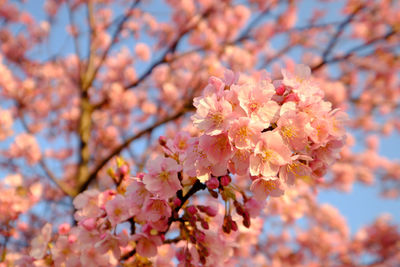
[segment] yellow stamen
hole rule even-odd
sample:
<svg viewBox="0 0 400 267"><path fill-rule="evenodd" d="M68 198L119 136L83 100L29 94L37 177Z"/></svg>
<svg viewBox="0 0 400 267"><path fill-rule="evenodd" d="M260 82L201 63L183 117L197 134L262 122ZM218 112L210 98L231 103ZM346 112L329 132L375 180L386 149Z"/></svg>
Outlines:
<svg viewBox="0 0 400 267"><path fill-rule="evenodd" d="M285 126L281 128L281 131L282 133L285 137L290 139L291 138L296 136L296 133L293 126Z"/></svg>
<svg viewBox="0 0 400 267"><path fill-rule="evenodd" d="M271 150L264 150L263 153L263 158L262 156L263 161L270 161L273 157L274 159L274 152Z"/></svg>
<svg viewBox="0 0 400 267"><path fill-rule="evenodd" d="M169 179L169 172L165 171L162 171L159 175L160 179L163 181L165 181Z"/></svg>

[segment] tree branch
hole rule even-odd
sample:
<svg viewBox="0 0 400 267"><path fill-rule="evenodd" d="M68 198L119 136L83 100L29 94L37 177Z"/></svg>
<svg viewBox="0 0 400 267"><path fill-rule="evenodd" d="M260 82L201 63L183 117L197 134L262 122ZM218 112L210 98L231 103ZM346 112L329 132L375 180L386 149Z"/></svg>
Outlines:
<svg viewBox="0 0 400 267"><path fill-rule="evenodd" d="M90 86L95 78L98 72L105 60L112 47L116 42L124 26L124 25L131 15L132 11L140 2L140 0L135 0L130 7L118 25L116 30L113 35L110 43L105 50L102 55L99 62L96 67L93 67L87 75L86 81L87 85L85 84L86 86ZM89 72L89 68L88 71Z"/></svg>
<svg viewBox="0 0 400 267"><path fill-rule="evenodd" d="M376 37L366 42L351 49L345 54L344 55L335 57L331 59L327 59L323 60L318 64L312 67L311 70L314 71L319 69L324 66L324 65L341 61L345 60L349 58L355 54L357 52L363 49L367 48L371 45L380 41L385 40L396 34L397 32L396 30L392 29L392 30L388 32L384 35L382 36Z"/></svg>
<svg viewBox="0 0 400 267"><path fill-rule="evenodd" d="M347 25L351 23L351 22L359 11L360 11L365 7L362 5L360 5L339 25L336 32L332 38L331 39L328 45L324 51L322 55L322 58L325 60L332 50L338 41L340 36L344 31Z"/></svg>
<svg viewBox="0 0 400 267"><path fill-rule="evenodd" d="M156 128L166 123L174 120L184 115L188 110L185 108L175 114L165 118L144 129L136 134L126 139L124 143L121 144L116 148L112 151L96 165L94 169L87 178L86 180L82 181L76 193L77 194L85 190L90 185L91 181L95 179L98 173L112 158L120 153L124 149L129 146L132 142L138 139L144 135L151 132Z"/></svg>
<svg viewBox="0 0 400 267"><path fill-rule="evenodd" d="M146 72L141 75L137 80L125 86L125 89L130 89L134 88L138 85L149 76L155 67L165 62L167 62L167 56L176 49L179 43L186 34L196 27L201 20L205 18L210 14L212 10L208 8L199 18L199 19L190 26L180 32L175 39L167 48L160 58L157 61L150 65Z"/></svg>
<svg viewBox="0 0 400 267"><path fill-rule="evenodd" d="M164 234L168 232L172 222L177 220L178 213L180 209L184 206L185 202L198 191L206 189L206 185L200 182L200 180L196 180L196 181L192 186L188 192L183 196L182 194L182 190L177 191L177 197L181 200L181 204L175 208L168 221L168 225L167 229L162 233ZM121 256L121 260L127 260L136 254L136 249L132 249L134 250L128 252L125 254ZM176 238L167 240L163 243L175 243L181 241L180 237Z"/></svg>
<svg viewBox="0 0 400 267"><path fill-rule="evenodd" d="M57 185L59 189L67 195L72 196L73 194L73 190L72 190L64 183L55 177L55 176L48 167L45 162L42 158L39 160L39 164L47 176L53 183ZM26 122L23 113L22 115L20 111L18 111L18 115L21 121L21 123L24 129L27 133L32 134L32 132L29 128ZM19 106L18 103L17 106Z"/></svg>

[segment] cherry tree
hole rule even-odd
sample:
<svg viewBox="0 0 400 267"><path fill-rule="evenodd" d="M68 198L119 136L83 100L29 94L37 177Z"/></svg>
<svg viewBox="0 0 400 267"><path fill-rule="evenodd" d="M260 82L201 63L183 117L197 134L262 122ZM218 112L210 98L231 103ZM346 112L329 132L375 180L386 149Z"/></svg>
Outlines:
<svg viewBox="0 0 400 267"><path fill-rule="evenodd" d="M399 133L400 59L400 5L398 1L383 0L312 1L154 0L0 0L0 161L2 178L0 182L0 266L346 266L396 266L400 260L400 228L386 214L351 234L345 219L336 207L318 202L318 192L329 189L349 191L355 183L380 187L383 197L398 198L400 193L400 163L379 153L379 139Z"/></svg>

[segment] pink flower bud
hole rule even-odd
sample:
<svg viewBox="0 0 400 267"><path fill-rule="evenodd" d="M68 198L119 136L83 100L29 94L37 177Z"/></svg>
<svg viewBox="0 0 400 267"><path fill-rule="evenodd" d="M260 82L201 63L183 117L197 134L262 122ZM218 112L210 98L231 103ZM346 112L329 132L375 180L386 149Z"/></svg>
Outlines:
<svg viewBox="0 0 400 267"><path fill-rule="evenodd" d="M97 225L96 219L94 218L87 218L80 222L80 225L86 229L86 230L91 231L95 229Z"/></svg>
<svg viewBox="0 0 400 267"><path fill-rule="evenodd" d="M160 136L158 140L160 145L163 146L167 145L166 144L166 138L164 136Z"/></svg>
<svg viewBox="0 0 400 267"><path fill-rule="evenodd" d="M212 207L206 207L206 210L205 211L207 214L208 215L211 217L213 217L217 215L218 214L218 210Z"/></svg>
<svg viewBox="0 0 400 267"><path fill-rule="evenodd" d="M142 232L145 233L150 233L150 232L152 229L151 225L147 223L148 224L145 224L142 228Z"/></svg>
<svg viewBox="0 0 400 267"><path fill-rule="evenodd" d="M174 206L180 206L182 202L179 198L175 198L173 202Z"/></svg>
<svg viewBox="0 0 400 267"><path fill-rule="evenodd" d="M195 236L198 242L204 242L205 238L205 234L204 233L200 231L196 231L195 234Z"/></svg>
<svg viewBox="0 0 400 267"><path fill-rule="evenodd" d="M125 175L128 173L129 169L129 167L125 164L123 165L119 168L119 170L120 174L124 176Z"/></svg>
<svg viewBox="0 0 400 267"><path fill-rule="evenodd" d="M67 235L69 232L71 227L70 226L68 223L64 223L60 225L58 229L59 234L63 235Z"/></svg>
<svg viewBox="0 0 400 267"><path fill-rule="evenodd" d="M277 88L276 89L276 94L280 96L282 96L285 92L285 87L282 85Z"/></svg>
<svg viewBox="0 0 400 267"><path fill-rule="evenodd" d="M224 186L228 186L230 184L231 180L230 176L226 175L225 175L221 177L221 185Z"/></svg>
<svg viewBox="0 0 400 267"><path fill-rule="evenodd" d="M193 215L197 213L197 210L195 206L191 206L187 207L188 214L189 213Z"/></svg>
<svg viewBox="0 0 400 267"><path fill-rule="evenodd" d="M210 189L212 190L213 189L217 189L219 186L219 182L217 178L213 177L212 177L206 182L206 186Z"/></svg>
<svg viewBox="0 0 400 267"><path fill-rule="evenodd" d="M238 229L237 223L235 221L231 220L230 222L231 224L231 228L233 231L237 231Z"/></svg>
<svg viewBox="0 0 400 267"><path fill-rule="evenodd" d="M141 180L143 180L145 174L141 172L139 173L137 173L136 176L138 178Z"/></svg>
<svg viewBox="0 0 400 267"><path fill-rule="evenodd" d="M292 93L288 95L287 95L284 100L284 102L290 102L288 101L298 102L299 100L299 96L298 98L297 94Z"/></svg>
<svg viewBox="0 0 400 267"><path fill-rule="evenodd" d="M71 244L75 243L77 241L77 237L75 235L72 235L68 236L68 242Z"/></svg>
<svg viewBox="0 0 400 267"><path fill-rule="evenodd" d="M209 225L207 221L203 220L201 221L201 225L204 229L208 230L209 229Z"/></svg>
<svg viewBox="0 0 400 267"><path fill-rule="evenodd" d="M185 258L185 254L183 250L179 250L176 254L176 256L178 260L179 261L183 261Z"/></svg>

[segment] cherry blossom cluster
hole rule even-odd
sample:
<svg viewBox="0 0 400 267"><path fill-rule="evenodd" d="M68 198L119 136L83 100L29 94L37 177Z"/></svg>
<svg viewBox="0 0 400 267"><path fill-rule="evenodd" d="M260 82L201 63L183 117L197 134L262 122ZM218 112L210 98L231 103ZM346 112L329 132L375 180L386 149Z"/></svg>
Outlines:
<svg viewBox="0 0 400 267"><path fill-rule="evenodd" d="M129 165L121 159L117 160L118 168L115 172L111 168L108 172L118 187L101 192L96 189L91 189L80 194L74 200L76 226L60 225L57 237L51 238L52 226L45 225L41 234L32 241L31 257L22 258L20 264L31 264L35 262L53 263L57 266L115 266L122 261L141 263L163 261L159 251L163 244L177 243L164 249L176 251L176 257L182 266L221 266L229 262L235 244L256 242L257 238L241 241L243 234L250 235L245 229L251 227L251 217L258 230L261 223L256 219L263 207L263 203L268 196L280 197L288 185L294 185L298 181L305 181L312 187L325 173L329 165L334 162L346 136L343 127L346 115L338 110L332 110L330 103L323 100L323 91L311 80L309 67L298 65L294 73L282 71L283 80L273 81L264 73L240 77L228 70L223 80L212 76L202 96L194 99L194 105L197 109L192 118L197 133L192 135L187 132L180 132L172 139L159 138L163 154L149 160L146 166L147 173L139 173L134 177L130 177ZM209 192L189 202L201 189ZM219 196L224 201L224 207L218 202ZM260 231L251 231L254 235Z"/></svg>
<svg viewBox="0 0 400 267"><path fill-rule="evenodd" d="M298 65L293 73L282 70L283 80L273 81L265 75L259 73L258 77L245 78L239 81L233 73L227 72L224 80L212 77L202 96L195 99L194 104L197 109L196 114L192 117L193 123L201 133L199 137L189 138L178 134L175 141L175 146L171 146L174 153L180 153L179 149L185 148L186 152L180 160L183 162L183 169L188 175L197 177L202 181L212 182L214 177L222 177L226 175L235 175L251 178L251 191L258 200L265 199L268 195L275 196L282 195L285 185L292 185L298 178L314 183L326 173L327 167L337 159L339 150L343 146L345 138L344 125L347 117L345 113L337 109L332 110L331 104L323 100L324 93L311 78L309 68L303 65Z"/></svg>

